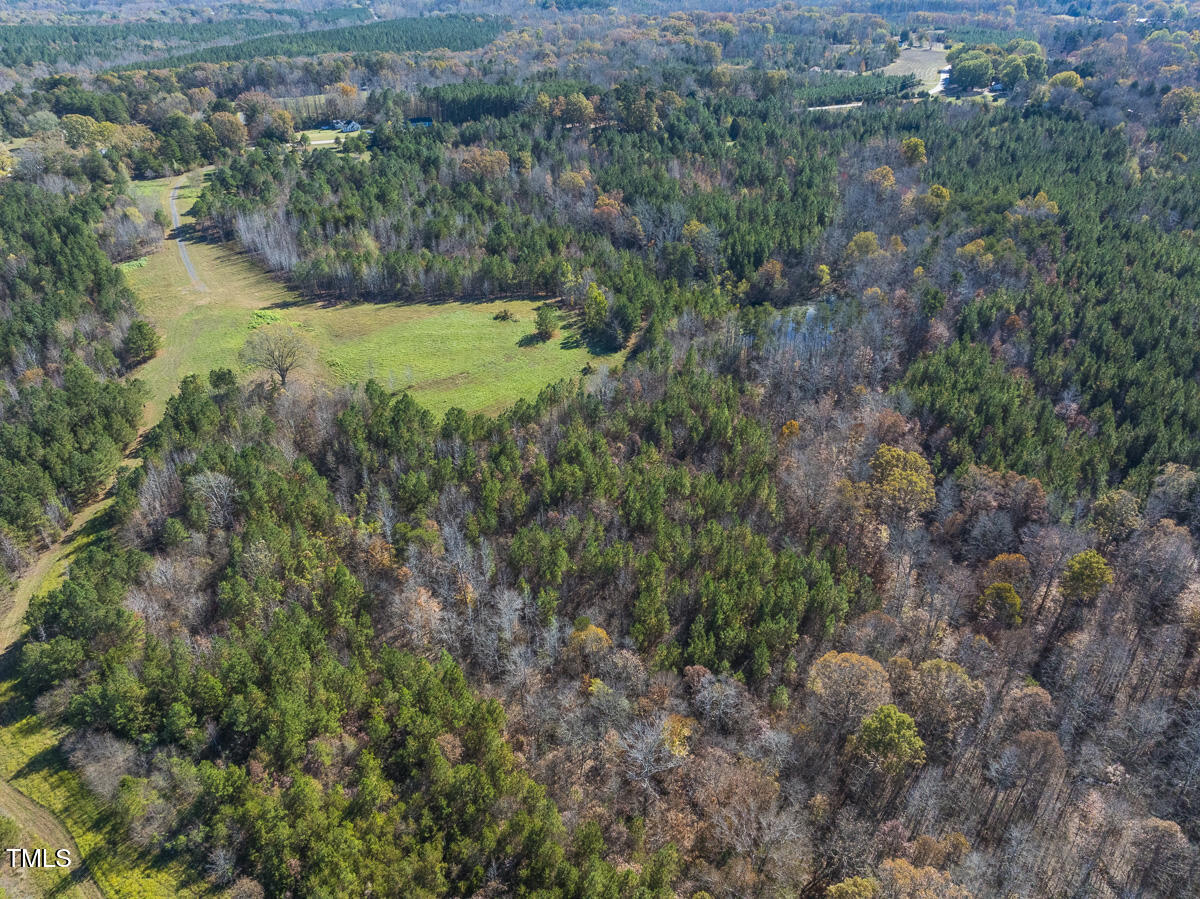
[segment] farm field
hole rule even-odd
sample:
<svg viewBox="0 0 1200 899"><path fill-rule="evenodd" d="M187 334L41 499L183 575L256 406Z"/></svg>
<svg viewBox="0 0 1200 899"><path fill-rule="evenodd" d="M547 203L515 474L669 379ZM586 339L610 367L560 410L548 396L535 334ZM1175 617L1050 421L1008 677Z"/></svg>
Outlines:
<svg viewBox="0 0 1200 899"><path fill-rule="evenodd" d="M163 350L138 373L151 389L146 421L156 421L183 376L225 366L244 372L237 355L255 325L280 321L296 324L313 348L313 358L301 376L344 385L373 377L391 388L409 387L416 398L438 415L455 405L469 411L498 412L519 398L533 398L544 385L581 374L587 366L619 363L621 355L594 356L569 325L548 342L530 340L539 300L525 299L466 303L364 304L325 306L307 303L232 245L188 241L185 248L197 278L192 280L174 240L169 238L162 250L125 268L128 280L140 299L144 313L163 336ZM137 192L156 196L168 208L174 178L136 184ZM183 223L198 184L184 181L175 198ZM495 319L504 308L515 320Z"/></svg>
<svg viewBox="0 0 1200 899"><path fill-rule="evenodd" d="M920 78L924 89L931 90L941 83L940 70L946 66L946 51L943 45L935 44L932 49L920 49L909 47L901 49L899 59L882 69L882 74L902 76L912 74Z"/></svg>

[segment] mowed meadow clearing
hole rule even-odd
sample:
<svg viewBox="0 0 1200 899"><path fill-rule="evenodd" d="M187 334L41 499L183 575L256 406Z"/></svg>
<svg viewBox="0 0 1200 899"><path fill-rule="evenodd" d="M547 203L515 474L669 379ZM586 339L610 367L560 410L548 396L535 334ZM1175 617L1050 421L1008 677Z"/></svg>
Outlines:
<svg viewBox="0 0 1200 899"><path fill-rule="evenodd" d="M186 240L186 251L196 275L195 282L187 270L175 240L170 236L161 250L125 267L126 278L141 300L142 310L162 336L162 350L137 373L151 389L146 421L155 422L184 376L225 366L247 374L237 356L256 325L280 321L294 324L306 337L313 353L300 378L346 385L374 378L388 388L408 388L417 400L438 415L455 405L470 412L499 412L520 398L533 399L545 385L583 373L588 366L617 365L623 354L594 355L566 320L556 336L545 342L532 339L536 311L542 300L508 299L504 301L325 305L311 303L274 278L235 245ZM198 174L184 180L171 178L134 183L138 194L156 196L169 212L173 185L180 184L175 204L184 224L200 183ZM503 309L511 314L509 321L496 318Z"/></svg>
<svg viewBox="0 0 1200 899"><path fill-rule="evenodd" d="M906 47L901 50L898 59L881 70L883 74L900 76L912 74L919 78L924 89L931 90L939 85L941 81L940 71L947 65L947 52L943 44L933 44L931 48L925 47L918 48Z"/></svg>

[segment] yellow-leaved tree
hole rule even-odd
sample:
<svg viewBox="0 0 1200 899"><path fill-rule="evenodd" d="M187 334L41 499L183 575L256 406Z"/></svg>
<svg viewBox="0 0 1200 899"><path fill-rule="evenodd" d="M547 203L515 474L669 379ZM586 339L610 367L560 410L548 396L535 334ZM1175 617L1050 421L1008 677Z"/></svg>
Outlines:
<svg viewBox="0 0 1200 899"><path fill-rule="evenodd" d="M908 525L933 508L935 501L934 479L928 463L919 453L907 451L884 443L877 450L870 462L872 473L868 494L871 504L882 518L890 522Z"/></svg>

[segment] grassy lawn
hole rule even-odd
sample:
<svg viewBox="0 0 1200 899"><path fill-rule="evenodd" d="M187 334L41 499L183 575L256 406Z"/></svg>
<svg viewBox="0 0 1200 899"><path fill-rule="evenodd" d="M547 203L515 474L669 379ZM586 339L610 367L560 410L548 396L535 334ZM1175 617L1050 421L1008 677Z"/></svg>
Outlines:
<svg viewBox="0 0 1200 899"><path fill-rule="evenodd" d="M6 867L0 875L0 888L7 891L4 896L23 897L27 896L64 897L64 899L82 899L85 895L72 881L69 869L53 870L43 870L20 868L10 869ZM21 848L33 850L45 849L52 865L56 847L51 847L35 837L29 836L22 829L20 838ZM8 857L6 853L2 859L7 867Z"/></svg>
<svg viewBox="0 0 1200 899"><path fill-rule="evenodd" d="M933 49L919 49L908 47L901 50L898 59L881 70L883 74L900 76L914 74L920 79L924 89L929 90L940 84L940 70L946 66L946 52L941 44L935 44Z"/></svg>
<svg viewBox="0 0 1200 899"><path fill-rule="evenodd" d="M0 856L3 865L0 869L0 890L6 890L5 897L45 896L62 897L66 899L90 899L96 894L87 890L74 881L71 869L79 865L79 861L73 851L71 868L49 869L10 867L10 860L6 852ZM46 849L50 865L54 863L56 851L61 847L49 845L21 820L19 815L10 816L4 813L5 818L18 827L17 847L31 850Z"/></svg>
<svg viewBox="0 0 1200 899"><path fill-rule="evenodd" d="M323 349L322 361L335 380L343 382L360 381L372 376L389 387L410 387L415 398L438 414L455 405L470 411L498 412L519 398L532 399L545 384L581 374L585 367L617 363L620 356L593 356L570 327L545 343L531 339L534 318L540 301L507 300L499 302L392 305L360 305L330 308L300 307L282 311L286 320L297 321ZM500 322L494 316L504 308L517 320Z"/></svg>
<svg viewBox="0 0 1200 899"><path fill-rule="evenodd" d="M338 137L344 138L348 136L331 129L309 129L303 131L297 132L297 140L303 135L307 135L310 141L315 143L320 142L332 141Z"/></svg>
<svg viewBox="0 0 1200 899"><path fill-rule="evenodd" d="M131 196L137 199L152 197L160 200L165 207L171 184L177 179L171 176L157 179L142 181L130 181L128 190Z"/></svg>
<svg viewBox="0 0 1200 899"><path fill-rule="evenodd" d="M237 354L257 321L276 319L298 325L314 347L313 360L302 376L340 384L360 382L372 377L391 387L409 387L416 398L437 414L457 405L469 411L498 412L520 398L532 399L548 383L581 374L585 367L618 364L621 355L593 356L568 322L559 335L545 343L530 340L538 301L521 299L479 303L349 304L328 307L306 302L232 246L189 242L186 246L203 287L191 284L175 243L169 239L161 251L126 269L127 278L141 300L143 312L163 336L163 350L138 373L152 391L146 419L155 422L183 376L225 366L244 373ZM136 190L168 200L171 180L138 183ZM178 206L186 214L196 188L180 191ZM508 309L517 321L495 321L499 310Z"/></svg>

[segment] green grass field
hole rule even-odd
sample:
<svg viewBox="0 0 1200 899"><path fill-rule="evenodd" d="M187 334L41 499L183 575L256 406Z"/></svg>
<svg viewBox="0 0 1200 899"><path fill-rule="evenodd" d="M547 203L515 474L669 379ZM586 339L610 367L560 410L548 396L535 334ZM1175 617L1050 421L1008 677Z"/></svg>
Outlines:
<svg viewBox="0 0 1200 899"><path fill-rule="evenodd" d="M918 49L907 47L901 50L898 59L884 68L883 74L900 76L914 74L920 79L924 89L929 90L940 84L940 70L946 66L946 52L941 44L936 44L933 49Z"/></svg>
<svg viewBox="0 0 1200 899"><path fill-rule="evenodd" d="M542 387L557 380L580 375L587 366L619 362L618 356L593 356L568 328L546 343L530 339L539 301L518 299L495 302L426 304L362 305L328 308L305 307L283 310L285 320L296 321L322 349L319 359L335 381L346 383L373 377L389 387L410 389L418 400L438 414L455 405L470 411L498 412L519 398L532 399ZM504 308L517 320L500 322L494 316Z"/></svg>
<svg viewBox="0 0 1200 899"><path fill-rule="evenodd" d="M131 181L128 186L129 194L136 199L152 197L161 201L165 207L171 184L176 180L173 176L153 180L137 181Z"/></svg>
<svg viewBox="0 0 1200 899"><path fill-rule="evenodd" d="M544 385L581 374L587 366L618 365L622 355L593 356L568 322L558 336L544 343L529 340L539 300L517 299L496 302L320 305L306 302L233 246L188 242L187 249L203 287L192 285L174 241L168 240L161 251L126 269L127 279L141 300L142 311L163 336L163 350L138 373L152 391L146 420L155 421L183 376L225 366L249 374L238 362L238 353L251 332L257 311L271 310L271 317L298 325L313 347L311 362L299 377L340 384L360 382L373 377L389 387L406 388L436 414L456 405L469 411L498 412L520 398L532 399ZM138 183L136 190L168 204L171 180ZM185 213L195 192L195 184L179 193L179 210ZM508 309L517 321L497 321L494 316L502 309Z"/></svg>
<svg viewBox="0 0 1200 899"><path fill-rule="evenodd" d="M339 137L344 138L348 136L336 131L328 129L309 129L303 131L297 132L297 140L303 135L307 135L310 141L314 143L332 141Z"/></svg>

